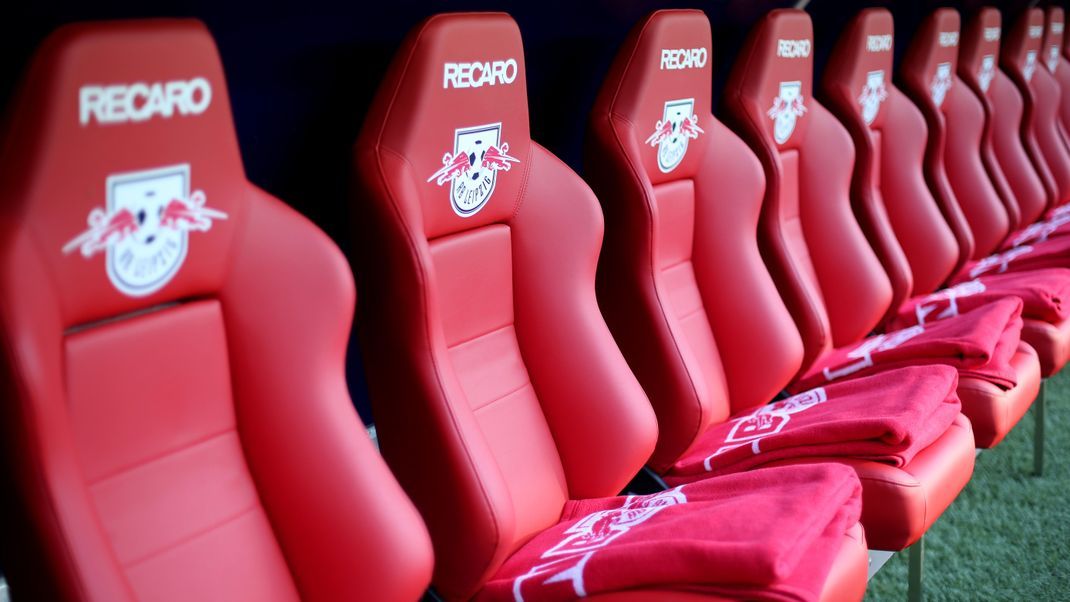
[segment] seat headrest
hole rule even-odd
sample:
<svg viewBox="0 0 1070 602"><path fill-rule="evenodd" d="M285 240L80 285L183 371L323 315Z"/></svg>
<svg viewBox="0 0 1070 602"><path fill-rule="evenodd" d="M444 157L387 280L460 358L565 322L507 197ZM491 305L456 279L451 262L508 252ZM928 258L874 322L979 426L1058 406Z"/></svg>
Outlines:
<svg viewBox="0 0 1070 602"><path fill-rule="evenodd" d="M1026 82L1030 81L1041 59L1040 54L1044 31L1044 12L1038 8L1033 8L1023 13L1015 22L1004 42L1000 63L1007 71L1020 77Z"/></svg>
<svg viewBox="0 0 1070 602"><path fill-rule="evenodd" d="M960 77L972 86L986 93L999 65L1000 46L1002 23L1000 10L990 7L986 7L977 12L965 27L959 55L959 66L957 70Z"/></svg>
<svg viewBox="0 0 1070 602"><path fill-rule="evenodd" d="M506 13L446 13L430 17L407 36L380 87L364 127L362 147L383 156L387 151L406 164L403 171L384 173L389 185L404 197L397 200L422 217L424 234L431 238L510 219L525 187L531 150L523 47L518 24Z"/></svg>
<svg viewBox="0 0 1070 602"><path fill-rule="evenodd" d="M62 28L47 39L35 57L12 105L0 169L6 215L12 218L3 236L31 238L38 250L16 269L47 272L66 326L191 296L212 294L221 287L235 229L241 227L247 187L232 120L224 74L213 39L201 22L180 19L79 24Z"/></svg>
<svg viewBox="0 0 1070 602"><path fill-rule="evenodd" d="M859 12L841 34L823 75L823 92L837 99L839 106L851 106L871 129L881 129L884 124L884 102L888 97L888 88L892 83L892 66L894 46L894 22L890 12L882 8L871 8Z"/></svg>
<svg viewBox="0 0 1070 602"><path fill-rule="evenodd" d="M812 97L813 57L813 30L810 16L801 10L791 9L777 9L767 14L752 30L735 64L726 92L754 123L759 123L764 132L773 139L780 150L797 148L804 136L807 123L806 106Z"/></svg>
<svg viewBox="0 0 1070 602"><path fill-rule="evenodd" d="M918 29L904 57L900 71L902 77L913 90L927 92L926 97L938 110L942 107L948 94L954 93L953 84L956 72L960 38L960 17L956 10L949 8L941 8L930 14Z"/></svg>
<svg viewBox="0 0 1070 602"><path fill-rule="evenodd" d="M1046 11L1046 27L1043 42L1043 47L1045 50L1045 64L1047 68L1051 73L1055 73L1058 67L1060 54L1063 42L1064 18L1064 12L1061 7L1053 6L1049 6Z"/></svg>
<svg viewBox="0 0 1070 602"><path fill-rule="evenodd" d="M633 30L619 52L595 106L596 115L613 115L634 124L635 143L640 149L645 173L653 184L694 176L705 144L703 122L712 119L711 32L708 17L701 10L661 10L653 13Z"/></svg>

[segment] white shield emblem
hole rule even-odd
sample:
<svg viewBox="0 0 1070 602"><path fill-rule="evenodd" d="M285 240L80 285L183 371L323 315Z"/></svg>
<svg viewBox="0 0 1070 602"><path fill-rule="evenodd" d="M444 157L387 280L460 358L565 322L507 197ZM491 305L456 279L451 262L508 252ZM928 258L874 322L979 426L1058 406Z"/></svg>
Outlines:
<svg viewBox="0 0 1070 602"><path fill-rule="evenodd" d="M214 220L227 218L226 213L206 207L206 195L200 190L190 193L190 168L188 163L156 169L112 175L106 179L106 209L94 208L87 219L88 229L64 245L63 251L68 254L77 248L86 259L101 251L106 252L106 271L111 282L119 291L131 296L145 296L157 291L167 284L181 268L187 253L189 231L209 231Z"/></svg>
<svg viewBox="0 0 1070 602"><path fill-rule="evenodd" d="M767 115L774 121L774 139L779 144L783 144L789 139L793 132L796 124L797 118L805 114L806 110L801 93L801 82L796 81L792 82L781 82L779 86L779 95L774 99L773 106L767 111Z"/></svg>
<svg viewBox="0 0 1070 602"><path fill-rule="evenodd" d="M982 91L987 92L995 73L995 56L990 54L982 56L981 67L977 77Z"/></svg>
<svg viewBox="0 0 1070 602"><path fill-rule="evenodd" d="M931 95L933 100L937 107L940 107L944 101L947 93L950 89L952 85L951 70L951 65L948 61L937 65L933 80L931 86Z"/></svg>
<svg viewBox="0 0 1070 602"><path fill-rule="evenodd" d="M1023 74L1027 82L1031 80L1036 68L1037 52L1035 51L1028 51L1026 57L1025 64L1023 68Z"/></svg>
<svg viewBox="0 0 1070 602"><path fill-rule="evenodd" d="M1053 73L1055 73L1059 63L1059 49L1058 45L1052 45L1049 49L1049 53L1047 61L1048 70Z"/></svg>
<svg viewBox="0 0 1070 602"><path fill-rule="evenodd" d="M661 172L668 173L675 169L686 155L689 139L696 139L704 130L698 126L697 117L694 113L694 98L671 100L665 103L662 119L656 122L654 133L646 139L645 143L658 148L657 159L658 166Z"/></svg>
<svg viewBox="0 0 1070 602"><path fill-rule="evenodd" d="M887 99L888 95L887 89L884 82L884 71L882 70L868 72L866 82L858 99L862 109L862 117L867 125L871 124L879 113L880 106L883 101Z"/></svg>
<svg viewBox="0 0 1070 602"><path fill-rule="evenodd" d="M498 171L509 171L514 163L519 163L518 159L509 155L509 145L501 140L501 122L485 125L455 129L454 151L445 153L442 160L443 166L428 178L428 183L433 181L440 186L450 182L450 199L453 210L459 217L469 217L480 211L489 200L494 190Z"/></svg>

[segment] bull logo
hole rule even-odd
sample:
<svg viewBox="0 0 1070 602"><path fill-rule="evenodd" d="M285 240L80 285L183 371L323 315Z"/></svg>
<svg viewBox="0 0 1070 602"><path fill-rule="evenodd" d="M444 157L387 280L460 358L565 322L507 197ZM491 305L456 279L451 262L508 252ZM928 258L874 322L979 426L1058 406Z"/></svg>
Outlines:
<svg viewBox="0 0 1070 602"><path fill-rule="evenodd" d="M658 166L661 172L668 173L674 170L681 162L687 151L689 140L698 138L704 131L697 123L697 116L693 113L695 103L693 98L673 100L665 102L662 119L656 122L654 133L646 139L645 143L658 148L657 157Z"/></svg>
<svg viewBox="0 0 1070 602"><path fill-rule="evenodd" d="M978 74L978 80L982 91L987 92L995 73L995 56L990 54L982 57L980 72Z"/></svg>
<svg viewBox="0 0 1070 602"><path fill-rule="evenodd" d="M1037 51L1030 51L1026 53L1025 63L1023 70L1024 79L1028 82L1030 81L1036 69L1037 55Z"/></svg>
<svg viewBox="0 0 1070 602"><path fill-rule="evenodd" d="M763 406L748 414L735 419L734 424L724 441L724 445L704 460L704 467L707 472L712 471L714 459L721 455L734 449L749 445L754 456L761 453L760 440L781 432L790 421L792 415L802 412L827 401L827 393L823 387L818 387L777 402Z"/></svg>
<svg viewBox="0 0 1070 602"><path fill-rule="evenodd" d="M951 62L944 62L937 65L933 80L931 84L931 96L935 105L939 108L944 101L947 93L952 88L951 66Z"/></svg>
<svg viewBox="0 0 1070 602"><path fill-rule="evenodd" d="M884 82L884 70L878 70L872 71L867 74L866 82L858 99L862 109L862 116L864 121L867 125L872 124L879 112L881 103L888 98L888 92Z"/></svg>
<svg viewBox="0 0 1070 602"><path fill-rule="evenodd" d="M91 209L87 221L88 228L68 242L62 249L66 255L77 250L87 259L103 251L106 256L106 270L110 281L121 293L136 297L152 294L166 285L180 269L187 254L189 232L209 232L215 220L227 219L227 213L206 206L206 194L199 190L190 193L190 165L184 164L174 166L109 176L106 181L106 207Z"/></svg>
<svg viewBox="0 0 1070 602"><path fill-rule="evenodd" d="M514 163L519 163L519 159L509 155L509 144L501 141L501 122L487 125L455 129L454 151L445 153L442 159L442 166L426 180L441 186L450 182L450 199L453 210L460 217L467 218L479 212L489 200L495 188L497 173L501 171L510 171Z"/></svg>
<svg viewBox="0 0 1070 602"><path fill-rule="evenodd" d="M804 104L804 99L801 93L801 82L796 81L792 82L781 82L779 86L779 95L774 99L773 106L767 111L767 115L774 121L774 139L779 144L784 144L793 133L797 119L805 114L807 109Z"/></svg>
<svg viewBox="0 0 1070 602"><path fill-rule="evenodd" d="M1047 65L1048 69L1051 73L1055 73L1059 63L1059 45L1050 45L1047 61Z"/></svg>

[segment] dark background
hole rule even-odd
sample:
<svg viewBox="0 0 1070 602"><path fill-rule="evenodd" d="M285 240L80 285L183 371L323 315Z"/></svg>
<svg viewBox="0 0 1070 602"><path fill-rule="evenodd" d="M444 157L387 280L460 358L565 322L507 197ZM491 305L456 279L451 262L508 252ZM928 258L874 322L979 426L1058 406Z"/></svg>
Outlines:
<svg viewBox="0 0 1070 602"><path fill-rule="evenodd" d="M618 48L632 26L652 9L676 7L705 9L713 27L714 96L718 97L735 53L758 18L770 10L795 5L792 1L756 0L712 0L702 1L646 0L439 1L397 0L346 3L311 1L284 3L175 2L171 0L79 2L67 0L9 9L0 21L0 97L5 105L36 45L56 27L74 21L155 17L195 17L205 21L219 43L247 174L251 181L284 200L316 222L348 253L351 246L347 199L351 147L383 73L406 32L430 14L449 11L498 10L512 13L524 36L533 138L581 172L581 157L587 117L600 84ZM1003 11L1005 25L1033 2L1023 0L938 2L934 1L860 2L813 0L806 8L815 21L815 54L818 76L840 30L855 13L868 6L888 6L896 17L896 61L923 17L939 6L953 6L967 18L981 5L995 5ZM351 345L348 374L356 405L366 421L370 421L357 346Z"/></svg>

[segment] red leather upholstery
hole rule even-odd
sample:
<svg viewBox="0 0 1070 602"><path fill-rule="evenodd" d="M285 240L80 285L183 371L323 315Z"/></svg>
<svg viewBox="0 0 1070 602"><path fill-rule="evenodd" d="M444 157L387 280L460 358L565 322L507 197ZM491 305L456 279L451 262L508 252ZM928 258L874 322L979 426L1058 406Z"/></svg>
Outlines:
<svg viewBox="0 0 1070 602"><path fill-rule="evenodd" d="M1022 95L1000 64L1001 15L996 8L983 8L971 20L963 34L959 73L963 80L985 104L987 120L991 133L991 148L995 163L989 159L986 166L995 183L999 186L1001 174L1006 178L1007 188L1000 192L1011 219L1010 230L1027 226L1042 217L1048 202L1048 193L1044 179L1031 158L1022 134L1025 107ZM1008 197L1015 202L1007 203Z"/></svg>
<svg viewBox="0 0 1070 602"><path fill-rule="evenodd" d="M1046 25L1044 43L1046 68L1051 71L1058 85L1060 100L1058 107L1058 128L1064 144L1070 145L1070 67L1070 62L1067 58L1065 51L1069 37L1065 35L1065 20L1063 8L1056 6L1049 6L1045 11Z"/></svg>
<svg viewBox="0 0 1070 602"><path fill-rule="evenodd" d="M1045 68L1042 45L1044 29L1044 12L1040 9L1029 9L1017 18L1009 30L1002 48L1000 63L1023 97L1024 105L1022 135L1026 150L1045 185L1047 196L1047 208L1070 201L1070 153L1061 138L1056 124L1060 100L1059 87L1052 74ZM1023 212L1023 222L1031 216Z"/></svg>
<svg viewBox="0 0 1070 602"><path fill-rule="evenodd" d="M710 41L708 20L696 11L658 11L633 31L610 71L592 115L587 165L591 180L602 196L607 222L607 242L598 281L604 311L628 359L649 394L659 417L660 437L651 466L660 471L691 447L708 425L726 412L724 379L726 375L733 413L765 402L788 382L801 362L802 351L788 313L762 260L756 238L762 205L763 177L760 163L735 136L709 114L709 67L662 70L659 59L663 48L708 48ZM865 506L863 519L874 546L896 550L918 539L928 525L925 513L946 506L969 477L973 440L968 421L963 419L932 447L946 450L938 453L926 449L923 464L941 467L938 473L925 473L923 486L908 468L891 470L900 477L881 480L882 500ZM647 141L668 105L680 98L693 99L701 135L690 140L680 165L666 173L656 163L661 147ZM837 179L844 204L838 211L816 201L826 190L818 178L806 181L807 199L835 216L827 221L841 228L852 219L847 199L848 165ZM837 133L848 152L850 144L842 130L822 129L836 121L825 112L809 128L816 141ZM863 461L850 464L865 476L889 467ZM789 190L782 197L799 208L797 190ZM881 274L879 264L870 256L872 272ZM868 319L874 323L880 314L870 312Z"/></svg>
<svg viewBox="0 0 1070 602"><path fill-rule="evenodd" d="M342 362L355 298L346 261L322 231L244 179L222 68L210 33L198 22L161 20L71 26L50 37L33 62L13 108L2 160L3 224L0 228L0 330L3 340L5 459L12 461L22 505L30 522L33 537L41 542L45 575L9 575L20 595L100 600L153 599L413 599L429 582L432 552L425 527L365 435L347 394Z"/></svg>

